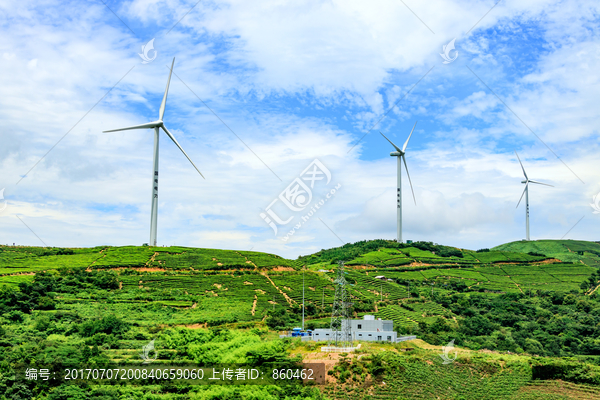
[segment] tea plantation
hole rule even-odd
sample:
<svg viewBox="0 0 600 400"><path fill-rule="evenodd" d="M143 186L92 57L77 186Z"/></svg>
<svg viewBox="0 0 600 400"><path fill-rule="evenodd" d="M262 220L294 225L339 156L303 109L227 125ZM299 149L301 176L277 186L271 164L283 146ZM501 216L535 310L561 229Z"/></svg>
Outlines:
<svg viewBox="0 0 600 400"><path fill-rule="evenodd" d="M292 260L261 252L175 247L139 247L51 248L0 246L0 399L165 399L210 398L303 399L307 398L439 399L600 399L600 296L596 290L600 282L600 243L575 241L512 242L492 249L467 250L425 242L402 244L382 239L349 244ZM398 333L418 336L419 341L396 344L367 344L354 355L322 359L330 366L329 383L315 388L300 385L215 387L191 386L175 388L162 386L41 386L15 380L15 366L21 362L31 366L58 359L84 363L140 362L139 350L154 338L159 362L257 362L264 359L321 358L318 346L278 338L278 332L301 325L303 297L306 328L329 327L337 261L345 261L352 316L360 319L365 313L392 320ZM452 365L442 365L441 348L453 339L460 356Z"/></svg>

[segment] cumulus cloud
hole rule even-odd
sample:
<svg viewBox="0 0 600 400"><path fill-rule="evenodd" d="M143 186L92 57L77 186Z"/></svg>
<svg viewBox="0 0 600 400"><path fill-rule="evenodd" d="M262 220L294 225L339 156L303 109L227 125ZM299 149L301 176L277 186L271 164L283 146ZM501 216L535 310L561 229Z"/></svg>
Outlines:
<svg viewBox="0 0 600 400"><path fill-rule="evenodd" d="M166 135L160 138L159 243L266 251L292 257L351 241L395 236L395 160L389 157L390 146L376 132L381 130L396 143L403 143L415 120L420 120L406 154L418 204L412 205L409 184L403 175L405 237L471 248L491 246L524 237L522 206L515 208L522 189L522 173L512 150L518 150L530 176L556 186L531 189L533 237L561 238L582 216L586 216L567 237L594 239L596 221L589 202L600 191L596 100L600 76L595 2L502 1L466 35L492 5L478 2L437 0L427 3L405 2L427 25L418 20L402 2L381 0L369 3L354 1L254 2L202 2L186 15L195 2L134 0L113 8L134 34L101 3L88 5L50 1L41 5L28 1L0 4L12 20L0 29L4 39L0 45L0 114L7 129L0 131L0 189L4 187L9 207L0 214L0 243L42 244L29 228L49 245L74 246L141 244L148 238L153 139L150 131L101 133L105 130L156 120L172 56L177 58L164 121L206 177L202 179ZM258 215L315 157L323 162L342 186L332 202L285 243ZM454 37L460 55L454 63L442 66L439 52ZM141 65L140 47L155 37L156 61ZM547 143L585 185L543 145ZM367 130L388 110L393 110L365 137ZM414 85L433 66L426 78Z"/></svg>

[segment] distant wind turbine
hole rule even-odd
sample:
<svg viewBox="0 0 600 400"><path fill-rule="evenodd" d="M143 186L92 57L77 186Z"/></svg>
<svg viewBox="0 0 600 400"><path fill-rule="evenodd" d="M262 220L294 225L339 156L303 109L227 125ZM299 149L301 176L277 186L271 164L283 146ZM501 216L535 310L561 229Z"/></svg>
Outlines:
<svg viewBox="0 0 600 400"><path fill-rule="evenodd" d="M204 177L171 133L167 129L163 122L165 111L168 91L175 59L174 57L171 68L165 91L160 108L158 120L151 122L139 125L123 128L104 131L102 132L112 132L136 129L154 129L154 142L153 173L151 211L150 238L149 246L157 246L157 228L158 194L158 172L159 150L159 129L162 129L181 151L191 163L201 176Z"/></svg>
<svg viewBox="0 0 600 400"><path fill-rule="evenodd" d="M402 243L402 197L401 174L401 165L403 160L406 170L415 204L416 206L416 200L405 157L405 151L409 141L416 126L417 122L416 121L410 133L408 138L401 149L398 147L382 133L381 134L396 150L396 152L391 152L389 156L397 157L397 242Z"/></svg>
<svg viewBox="0 0 600 400"><path fill-rule="evenodd" d="M525 181L520 182L525 184L525 188L517 205L517 209L520 204L521 200L523 199L523 195L525 195L526 201L526 240L529 241L530 239L529 215L529 204L528 187L529 183L531 183L543 185L552 187L554 186L550 185L532 180L529 179L526 173L522 163L516 151L515 150L515 154L516 154L522 169L525 177Z"/></svg>

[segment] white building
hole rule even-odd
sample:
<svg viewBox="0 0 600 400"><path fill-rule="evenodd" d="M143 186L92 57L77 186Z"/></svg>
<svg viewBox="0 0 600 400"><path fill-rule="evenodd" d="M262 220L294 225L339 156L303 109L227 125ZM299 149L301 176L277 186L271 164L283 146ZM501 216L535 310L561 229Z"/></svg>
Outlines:
<svg viewBox="0 0 600 400"><path fill-rule="evenodd" d="M365 315L363 320L350 320L352 338L347 338L352 340L367 341L383 341L396 343L397 339L397 333L393 331L393 321L377 319L371 315ZM315 329L312 335L312 339L316 341L328 341L334 337L331 329Z"/></svg>

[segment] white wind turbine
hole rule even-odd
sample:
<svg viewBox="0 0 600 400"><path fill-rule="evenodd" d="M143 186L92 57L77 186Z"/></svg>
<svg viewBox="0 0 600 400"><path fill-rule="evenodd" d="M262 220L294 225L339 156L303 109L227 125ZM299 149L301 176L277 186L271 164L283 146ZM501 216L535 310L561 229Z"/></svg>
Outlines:
<svg viewBox="0 0 600 400"><path fill-rule="evenodd" d="M522 163L516 151L515 150L515 154L516 154L522 169L525 177L525 181L520 182L525 184L525 188L517 205L517 209L523 197L525 194L526 202L526 240L529 241L530 239L529 215L529 204L528 187L529 183L531 183L543 185L552 187L554 186L543 183L535 181L529 179L526 173Z"/></svg>
<svg viewBox="0 0 600 400"><path fill-rule="evenodd" d="M158 120L151 122L139 125L123 128L104 131L102 132L112 132L136 129L154 129L154 145L153 168L152 196L151 205L150 241L149 246L156 246L157 242L157 222L158 200L158 171L159 149L159 129L162 129L182 152L202 177L204 177L171 133L167 129L163 122L165 111L168 91L175 59L174 57L171 68L165 91L160 108Z"/></svg>
<svg viewBox="0 0 600 400"><path fill-rule="evenodd" d="M391 152L390 155L391 156L397 157L397 242L402 243L402 201L401 178L401 165L403 160L406 169L413 198L416 206L416 200L405 157L405 151L409 141L416 126L417 122L416 121L410 133L408 138L401 149L398 147L382 133L380 132L383 137L391 143L396 150L396 152Z"/></svg>

